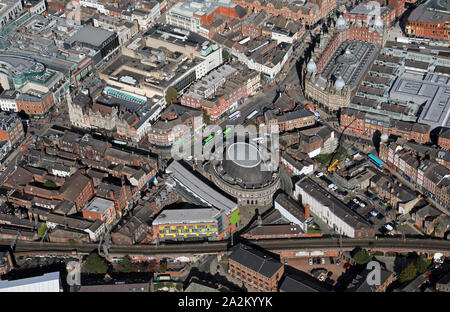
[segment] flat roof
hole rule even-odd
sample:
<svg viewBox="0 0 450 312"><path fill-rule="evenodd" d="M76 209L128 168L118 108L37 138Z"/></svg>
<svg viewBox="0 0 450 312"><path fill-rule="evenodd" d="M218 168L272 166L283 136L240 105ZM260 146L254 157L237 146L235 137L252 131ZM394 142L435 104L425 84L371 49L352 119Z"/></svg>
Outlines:
<svg viewBox="0 0 450 312"><path fill-rule="evenodd" d="M309 178L305 178L297 183L297 184L301 189L323 205L329 208L339 219L355 229L368 228L370 227L370 224L361 216L352 210L348 207L341 201L337 198L332 195L326 190Z"/></svg>
<svg viewBox="0 0 450 312"><path fill-rule="evenodd" d="M94 199L88 204L89 205L82 210L85 211L92 212L96 213L103 214L109 207L114 206L114 201L113 201L98 197L94 197Z"/></svg>
<svg viewBox="0 0 450 312"><path fill-rule="evenodd" d="M8 280L0 281L0 292L60 292L60 272L53 272L51 273L47 273L41 276L26 278L15 280Z"/></svg>
<svg viewBox="0 0 450 312"><path fill-rule="evenodd" d="M70 43L77 42L81 42L89 44L93 46L99 47L104 42L111 37L115 35L113 32L108 31L101 28L89 26L86 26L79 29L69 40Z"/></svg>
<svg viewBox="0 0 450 312"><path fill-rule="evenodd" d="M214 223L219 215L220 215L221 211L214 207L188 207L184 208L170 209L165 209L153 220L152 224L155 225L173 224L177 223L181 224L202 223L210 222Z"/></svg>

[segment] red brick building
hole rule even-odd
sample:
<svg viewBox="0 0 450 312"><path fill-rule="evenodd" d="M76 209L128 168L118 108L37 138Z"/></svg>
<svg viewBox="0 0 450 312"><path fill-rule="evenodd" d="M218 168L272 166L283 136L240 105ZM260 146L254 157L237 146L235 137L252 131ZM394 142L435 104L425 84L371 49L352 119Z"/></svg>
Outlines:
<svg viewBox="0 0 450 312"><path fill-rule="evenodd" d="M431 127L428 125L403 121L388 118L386 116L370 114L352 109L346 108L341 111L340 123L341 129L343 129L348 126L346 132L355 135L363 135L371 138L375 132L378 131L382 134L394 135L402 137L408 140L413 140L418 143L425 143L430 141L430 133Z"/></svg>
<svg viewBox="0 0 450 312"><path fill-rule="evenodd" d="M316 0L308 1L309 4L313 4L313 6L300 6L287 2L289 1L275 0L270 1L264 0L234 0L233 2L251 11L259 12L264 11L269 14L274 16L278 16L280 15L287 19L295 20L299 20L304 24L313 25L326 16L332 9L336 7L336 0Z"/></svg>
<svg viewBox="0 0 450 312"><path fill-rule="evenodd" d="M450 128L443 128L440 132L438 138L438 142L437 142L440 147L445 149L450 150Z"/></svg>
<svg viewBox="0 0 450 312"><path fill-rule="evenodd" d="M412 11L408 18L408 21L406 27L406 33L410 36L437 39L450 40L450 11L441 5L439 0L432 0L418 6L417 8Z"/></svg>
<svg viewBox="0 0 450 312"><path fill-rule="evenodd" d="M263 292L276 292L278 289L278 283L282 277L284 272L284 266L276 259L270 255L249 247L242 244L238 244L231 248L231 253L229 256L229 266L228 273L234 278L242 282L245 287L254 289Z"/></svg>
<svg viewBox="0 0 450 312"><path fill-rule="evenodd" d="M5 112L0 112L0 141L9 141L11 144L11 146L15 146L24 136L24 132L22 122L18 115L14 114L9 114Z"/></svg>
<svg viewBox="0 0 450 312"><path fill-rule="evenodd" d="M60 189L61 194L64 199L72 201L76 205L77 211L80 211L89 201L95 194L95 190L94 188L92 179L84 175L79 171L76 174L72 175Z"/></svg>
<svg viewBox="0 0 450 312"><path fill-rule="evenodd" d="M39 96L30 96L25 94L21 94L16 100L16 104L18 109L18 111L22 111L30 115L43 115L48 112L48 111L55 103L55 101L53 93L49 93Z"/></svg>

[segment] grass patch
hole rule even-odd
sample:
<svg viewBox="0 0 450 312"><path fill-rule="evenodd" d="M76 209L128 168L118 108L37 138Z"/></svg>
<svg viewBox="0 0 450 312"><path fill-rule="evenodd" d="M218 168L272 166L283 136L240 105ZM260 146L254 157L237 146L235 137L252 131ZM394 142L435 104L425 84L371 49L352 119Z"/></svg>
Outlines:
<svg viewBox="0 0 450 312"><path fill-rule="evenodd" d="M322 233L322 231L318 225L314 225L310 227L309 227L307 231L308 234L311 234Z"/></svg>
<svg viewBox="0 0 450 312"><path fill-rule="evenodd" d="M316 160L323 166L328 166L329 163L332 157L333 157L333 161L338 160L342 160L348 156L347 150L344 147L340 146L336 151L330 154L323 154L319 155L314 158ZM334 158L333 156L334 153Z"/></svg>

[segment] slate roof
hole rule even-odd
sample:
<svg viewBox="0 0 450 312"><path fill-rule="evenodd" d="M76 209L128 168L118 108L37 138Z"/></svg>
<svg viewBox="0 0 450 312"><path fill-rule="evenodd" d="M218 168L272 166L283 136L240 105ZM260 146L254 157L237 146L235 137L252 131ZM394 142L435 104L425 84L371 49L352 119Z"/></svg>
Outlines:
<svg viewBox="0 0 450 312"><path fill-rule="evenodd" d="M249 247L242 244L238 244L231 248L231 254L228 258L268 278L273 277L276 273L283 265L276 259L267 254L265 254L258 250Z"/></svg>

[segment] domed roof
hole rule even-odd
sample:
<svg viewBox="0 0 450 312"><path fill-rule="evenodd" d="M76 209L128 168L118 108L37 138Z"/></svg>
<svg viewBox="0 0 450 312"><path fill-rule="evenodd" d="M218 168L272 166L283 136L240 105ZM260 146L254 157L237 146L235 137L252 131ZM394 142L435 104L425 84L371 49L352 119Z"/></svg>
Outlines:
<svg viewBox="0 0 450 312"><path fill-rule="evenodd" d="M225 154L222 163L222 172L218 172L224 180L233 184L237 184L244 188L258 188L270 182L272 178L272 171L262 171L262 158L260 152L254 145L243 142L236 142L228 146L225 150Z"/></svg>
<svg viewBox="0 0 450 312"><path fill-rule="evenodd" d="M345 81L343 80L342 76L340 76L336 79L335 84L335 88L338 92L339 91L343 89L345 85Z"/></svg>
<svg viewBox="0 0 450 312"><path fill-rule="evenodd" d="M317 71L317 67L315 63L312 58L308 61L307 68L306 68L308 73L316 73Z"/></svg>
<svg viewBox="0 0 450 312"><path fill-rule="evenodd" d="M374 27L379 28L383 28L384 25L382 20L381 19L379 15L377 15L374 22Z"/></svg>
<svg viewBox="0 0 450 312"><path fill-rule="evenodd" d="M344 17L342 16L344 15L339 15L341 16L337 19L336 24L336 28L340 29L344 29L346 26L346 21Z"/></svg>

